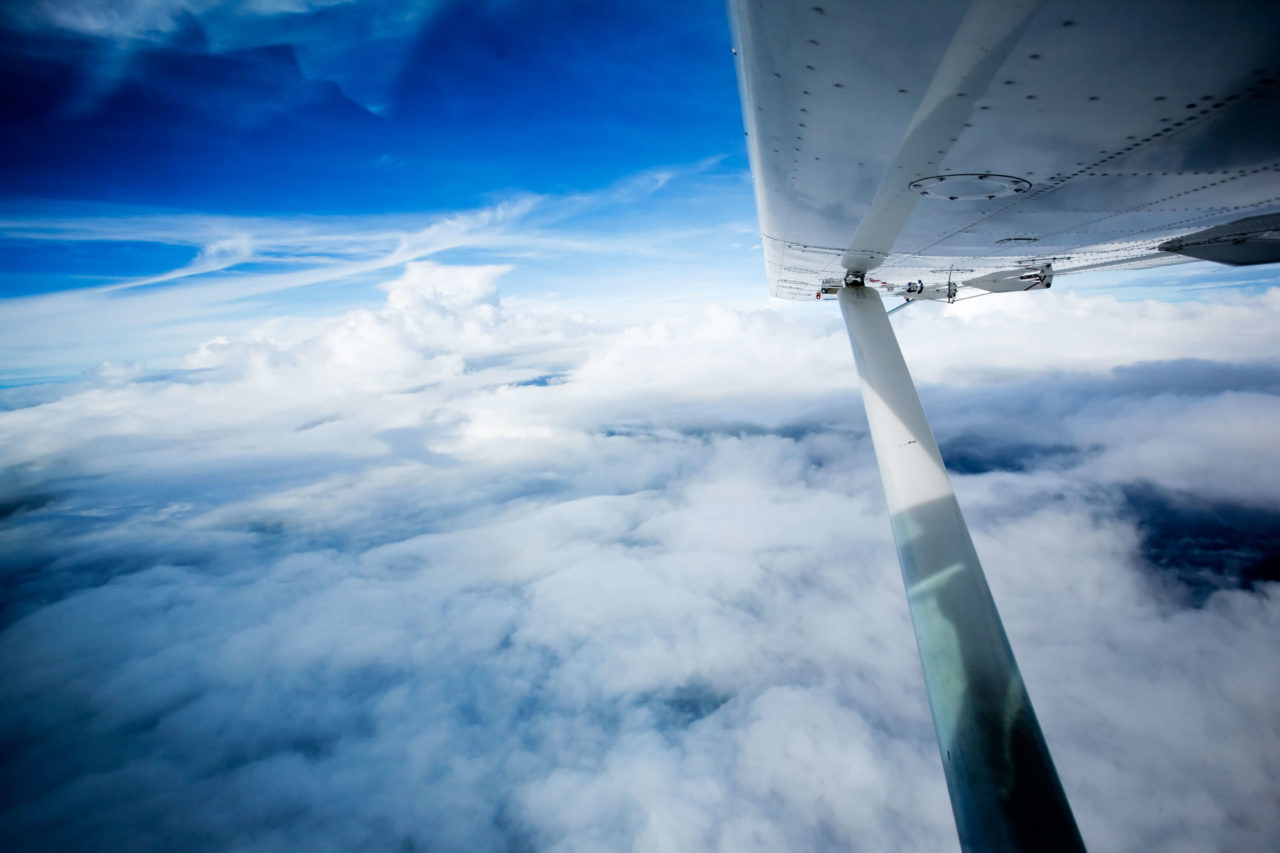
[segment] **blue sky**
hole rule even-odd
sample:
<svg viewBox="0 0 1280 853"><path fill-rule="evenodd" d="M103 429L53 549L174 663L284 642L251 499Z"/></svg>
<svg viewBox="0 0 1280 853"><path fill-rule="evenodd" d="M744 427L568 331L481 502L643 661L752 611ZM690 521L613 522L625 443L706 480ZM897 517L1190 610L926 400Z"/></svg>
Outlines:
<svg viewBox="0 0 1280 853"><path fill-rule="evenodd" d="M4 37L6 76L25 81L6 97L5 184L10 197L109 202L239 214L353 214L458 210L509 192L564 193L602 186L630 173L719 154L740 158L740 128L725 18L718 3L551 3L321 4L307 13L234 15L219 7L195 16L174 3L171 17L138 34L96 30L19 29L13 13ZM109 15L109 7L85 3L86 14Z"/></svg>
<svg viewBox="0 0 1280 853"><path fill-rule="evenodd" d="M220 4L123 4L139 13L114 15L104 3L40 4L6 14L2 59L6 78L24 81L5 93L1 208L8 223L45 215L60 218L188 212L237 217L353 217L443 213L479 207L519 195L566 195L598 191L638 173L716 159L713 170L726 175L746 168L724 9L717 3L502 3L286 4L303 11L272 14L272 4L250 4L241 15ZM198 245L104 236L59 246L11 228L5 233L2 294L15 296L162 273L192 258ZM707 218L705 206L685 212L686 221ZM606 234L614 223L602 217L591 229Z"/></svg>
<svg viewBox="0 0 1280 853"><path fill-rule="evenodd" d="M6 849L899 850L952 850L956 839L848 342L833 306L772 302L767 294L723 6L709 3L369 3L326 0L59 0L0 11L0 51L8 85L0 103L0 672L0 845ZM1061 278L1051 290L915 308L893 315L1081 829L1091 849L1275 851L1280 843L1273 799L1280 770L1275 649L1280 646L1280 444L1280 295L1274 270L1189 266Z"/></svg>
<svg viewBox="0 0 1280 853"><path fill-rule="evenodd" d="M690 281L757 298L762 279L726 20L721 4L465 3L386 3L222 4L87 2L30 6L4 16L3 63L24 85L6 92L0 207L0 297L11 299L0 384L72 377L104 360L168 363L213 334L244 330L256 319L285 312L304 315L379 302L378 275L406 261L430 256L450 263L519 262L505 292L582 297L680 291ZM62 317L47 336L32 317ZM17 339L38 332L37 352ZM191 288L183 296L157 292L175 287Z"/></svg>

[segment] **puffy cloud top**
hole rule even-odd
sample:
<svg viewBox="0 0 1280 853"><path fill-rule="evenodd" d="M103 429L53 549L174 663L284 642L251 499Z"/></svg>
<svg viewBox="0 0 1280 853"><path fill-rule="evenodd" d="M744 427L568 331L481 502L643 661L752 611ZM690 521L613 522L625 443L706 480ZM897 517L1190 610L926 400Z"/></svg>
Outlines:
<svg viewBox="0 0 1280 853"><path fill-rule="evenodd" d="M609 324L547 304L498 299L500 268L418 264L387 285L382 308L348 313L292 339L271 325L238 340L212 340L167 374L113 365L79 384L9 393L0 421L3 581L0 712L6 848L729 850L944 850L956 843L899 576L843 334L819 308L807 316L694 304L643 323ZM994 590L1085 837L1094 850L1273 850L1280 839L1273 801L1280 773L1279 684L1271 675L1280 622L1274 583L1280 544L1280 451L1269 435L1278 414L1277 293L1211 305L1125 302L1053 292L894 316L967 510Z"/></svg>

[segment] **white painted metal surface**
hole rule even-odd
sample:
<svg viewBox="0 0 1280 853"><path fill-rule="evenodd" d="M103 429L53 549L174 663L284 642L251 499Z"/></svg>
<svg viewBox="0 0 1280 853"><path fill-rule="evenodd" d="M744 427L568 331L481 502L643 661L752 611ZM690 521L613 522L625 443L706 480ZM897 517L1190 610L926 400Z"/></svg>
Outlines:
<svg viewBox="0 0 1280 853"><path fill-rule="evenodd" d="M1144 264L1185 261L1158 248L1173 238L1251 216L1280 212L1280 5L1238 0L1115 3L1104 0L869 2L730 0L745 122L770 283L775 296L813 300L821 280L849 268L872 270L870 284L941 280L953 269L958 279L1049 261L1059 274L1142 259ZM909 192L912 181L955 174L996 174L1026 179L1031 188L1009 197L957 199Z"/></svg>

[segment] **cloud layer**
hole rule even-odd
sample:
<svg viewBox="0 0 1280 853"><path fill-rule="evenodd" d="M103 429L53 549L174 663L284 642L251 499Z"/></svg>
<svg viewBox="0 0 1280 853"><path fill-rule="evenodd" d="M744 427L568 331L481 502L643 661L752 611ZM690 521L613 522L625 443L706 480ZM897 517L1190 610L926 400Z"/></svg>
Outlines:
<svg viewBox="0 0 1280 853"><path fill-rule="evenodd" d="M262 332L208 342L171 373L112 368L71 387L9 390L1 422L4 577L0 735L6 848L676 850L941 850L956 843L898 572L843 332L821 305L785 314L692 304L645 322L609 324L552 305L499 299L501 268L416 264L387 286L382 308L348 313L291 340ZM1274 532L1280 513L1280 452L1268 430L1280 414L1277 291L1210 304L1126 302L1054 291L895 315L1073 806L1091 850L1273 850L1279 842L1280 734L1273 650L1280 644Z"/></svg>

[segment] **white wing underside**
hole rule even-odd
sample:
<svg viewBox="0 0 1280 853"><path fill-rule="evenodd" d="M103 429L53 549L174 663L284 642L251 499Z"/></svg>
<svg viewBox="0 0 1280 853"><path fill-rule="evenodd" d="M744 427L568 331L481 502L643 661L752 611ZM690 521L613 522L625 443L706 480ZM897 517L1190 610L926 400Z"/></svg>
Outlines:
<svg viewBox="0 0 1280 853"><path fill-rule="evenodd" d="M1117 3L1086 0L870 3L731 0L734 40L768 276L775 297L814 300L824 281L857 270L872 284L899 291L913 281L932 287L1050 263L1056 275L1107 268L1142 268L1191 260L1166 250L1174 238L1280 211L1280 6L1237 0L1218 2Z"/></svg>

